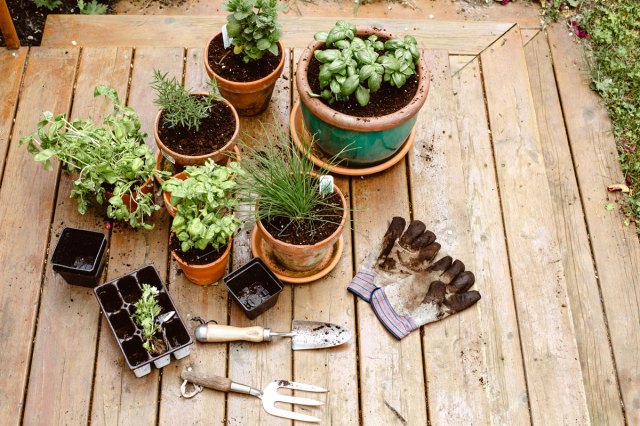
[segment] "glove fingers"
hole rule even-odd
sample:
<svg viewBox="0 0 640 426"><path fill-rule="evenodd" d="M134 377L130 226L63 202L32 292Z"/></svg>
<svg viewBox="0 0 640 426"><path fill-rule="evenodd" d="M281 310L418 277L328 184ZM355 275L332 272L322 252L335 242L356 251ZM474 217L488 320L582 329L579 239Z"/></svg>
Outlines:
<svg viewBox="0 0 640 426"><path fill-rule="evenodd" d="M444 272L448 270L451 266L452 264L452 260L451 256L444 256L444 257L440 259L436 262L429 266L428 271L439 272Z"/></svg>
<svg viewBox="0 0 640 426"><path fill-rule="evenodd" d="M443 282L439 281L435 281L430 284L429 290L421 302L424 303L433 303L437 305L441 304L445 301L446 293L446 286Z"/></svg>
<svg viewBox="0 0 640 426"><path fill-rule="evenodd" d="M467 291L475 282L475 278L474 274L470 271L464 271L454 278L454 280L447 287L447 293L462 293Z"/></svg>
<svg viewBox="0 0 640 426"><path fill-rule="evenodd" d="M391 222L384 236L381 248L381 251L378 257L378 262L384 263L385 259L389 254L394 246L395 242L401 235L404 229L406 222L404 218L400 217L394 217Z"/></svg>
<svg viewBox="0 0 640 426"><path fill-rule="evenodd" d="M442 275L442 280L446 283L450 283L460 274L465 270L465 265L461 261L456 259L446 271Z"/></svg>
<svg viewBox="0 0 640 426"><path fill-rule="evenodd" d="M481 299L481 296L479 292L474 290L475 291L471 291L453 295L449 299L444 301L445 306L449 309L449 315L454 314L468 308L473 305Z"/></svg>
<svg viewBox="0 0 640 426"><path fill-rule="evenodd" d="M426 228L426 225L422 221L416 220L412 220L407 229L400 238L399 243L404 249L410 247L412 242L422 235Z"/></svg>
<svg viewBox="0 0 640 426"><path fill-rule="evenodd" d="M410 264L410 268L416 271L421 271L425 270L430 262L435 258L439 251L441 247L439 243L434 242L425 247L422 247L416 256L408 259L404 258L403 254L399 253L400 258L401 262Z"/></svg>
<svg viewBox="0 0 640 426"><path fill-rule="evenodd" d="M417 251L424 247L426 247L435 242L436 238L435 234L427 229L426 231L416 238L409 244L409 248L415 251Z"/></svg>

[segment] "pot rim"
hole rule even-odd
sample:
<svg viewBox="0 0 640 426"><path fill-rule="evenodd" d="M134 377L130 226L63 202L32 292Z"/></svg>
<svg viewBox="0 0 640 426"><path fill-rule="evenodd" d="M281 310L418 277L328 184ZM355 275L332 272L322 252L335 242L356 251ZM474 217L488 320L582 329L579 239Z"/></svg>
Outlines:
<svg viewBox="0 0 640 426"><path fill-rule="evenodd" d="M170 196L168 191L162 190L162 194L165 208L169 214L173 217L175 217L177 211L177 207L170 203ZM171 179L177 179L186 180L188 176L186 172L180 172L170 177L163 182L167 182ZM171 206L171 210L169 207L167 206Z"/></svg>
<svg viewBox="0 0 640 426"><path fill-rule="evenodd" d="M225 250L219 258L212 262L205 264L199 265L191 264L185 261L177 254L175 250L171 250L172 255L181 266L186 264L189 268L196 269L205 269L209 268L214 265L220 263L225 259L227 259L232 245L233 238L230 236ZM174 234L173 230L169 237Z"/></svg>
<svg viewBox="0 0 640 426"><path fill-rule="evenodd" d="M341 235L348 216L348 210L346 200L341 190L334 183L334 193L337 193L341 198L343 209L343 214L342 219L336 231L326 238L314 244L299 245L287 243L274 236L269 233L259 220L256 221L256 224L265 237L277 241L279 245L287 249L296 249L300 248L304 249L309 248L316 249L329 244L333 240L337 239Z"/></svg>
<svg viewBox="0 0 640 426"><path fill-rule="evenodd" d="M415 95L408 104L393 113L376 117L357 117L339 112L326 105L320 100L309 95L310 88L307 76L307 69L315 50L325 43L313 40L302 53L296 67L296 81L298 94L303 105L317 117L323 121L339 128L360 132L369 132L385 130L399 126L417 114L424 104L426 100L430 84L430 74L423 54L421 54L417 65L418 87ZM361 36L376 35L388 38L395 37L390 32L370 26L358 26L356 35Z"/></svg>
<svg viewBox="0 0 640 426"><path fill-rule="evenodd" d="M162 114L163 110L159 110L154 121L154 137L160 151L164 151L174 158L188 158L195 161L201 160L205 160L217 154L229 149L230 146L234 143L238 136L240 127L239 117L236 110L228 100L222 98L222 102L231 108L232 113L235 120L235 129L233 134L227 143L219 149L206 154L196 156L181 154L170 149L162 142L158 131L160 118ZM191 96L207 96L208 92L198 91L199 92L190 93Z"/></svg>
<svg viewBox="0 0 640 426"><path fill-rule="evenodd" d="M208 51L211 43L220 33L215 33L208 41L204 48L204 61L207 72L210 76L215 76L216 80L220 81L225 85L231 86L232 85L259 85L266 84L273 79L274 74L280 74L284 66L285 58L285 53L284 48L280 40L277 42L281 53L281 58L276 68L270 73L264 77L260 78L261 79L245 82L234 81L226 79L213 71L209 64L208 57Z"/></svg>

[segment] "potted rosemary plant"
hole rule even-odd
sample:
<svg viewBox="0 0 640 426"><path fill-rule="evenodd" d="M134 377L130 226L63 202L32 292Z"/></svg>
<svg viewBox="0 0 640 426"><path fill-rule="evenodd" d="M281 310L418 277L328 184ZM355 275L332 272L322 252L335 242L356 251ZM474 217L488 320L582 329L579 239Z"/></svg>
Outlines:
<svg viewBox="0 0 640 426"><path fill-rule="evenodd" d="M225 9L230 13L227 18L227 23L222 32L213 36L206 45L204 55L206 68L209 76L217 80L222 95L232 103L240 115L247 116L257 115L267 108L276 82L283 70L285 58L284 50L280 40L282 33L277 14L283 8L277 4L277 0L227 0L224 4Z"/></svg>
<svg viewBox="0 0 640 426"><path fill-rule="evenodd" d="M239 201L233 197L237 184L234 178L243 173L236 163L232 162L225 166L218 165L209 159L203 166L189 166L185 168L183 179L176 177L166 180L163 185L163 190L169 195L170 203L175 209L175 215L171 227L170 248L174 257L189 280L196 284L207 285L219 281L224 274L228 261L233 234L240 223L233 211Z"/></svg>
<svg viewBox="0 0 640 426"><path fill-rule="evenodd" d="M358 27L346 21L338 21L330 31L316 33L313 41L303 53L296 67L296 81L301 103L304 125L310 133L316 136L318 145L326 153L350 164L361 166L381 163L394 155L407 139L416 121L418 112L425 102L429 87L429 74L425 61L420 55L416 40L411 36L396 38L386 31L370 27Z"/></svg>
<svg viewBox="0 0 640 426"><path fill-rule="evenodd" d="M337 186L329 185L321 185L327 172L322 170L314 173L314 166L311 160L292 146L286 134L280 129L274 127L273 135L266 131L259 150L249 147L243 147L247 155L242 158L241 165L244 173L239 178L240 203L252 206L257 229L277 260L289 271L310 271L320 264L327 256L342 234L348 212L345 198Z"/></svg>
<svg viewBox="0 0 640 426"><path fill-rule="evenodd" d="M37 162L41 162L46 169L51 169L51 158L58 158L64 170L70 173L77 173L70 196L76 199L79 213L85 214L93 200L102 205L107 202L107 216L112 219L125 221L135 228L153 229L153 225L145 223L145 218L159 208L153 201L153 178L168 174L155 169L155 161L152 150L144 142L146 134L142 132L139 118L134 110L121 103L115 90L103 85L97 85L93 96L104 95L114 103L114 112L104 118L102 125L98 125L90 119L77 119L69 122L63 114L55 116L49 112L44 112L44 118L38 124L38 130L20 140L20 144L27 142L29 151Z"/></svg>
<svg viewBox="0 0 640 426"><path fill-rule="evenodd" d="M215 80L210 80L210 93L202 92L190 94L175 77L169 78L155 69L152 87L156 93L155 104L161 107L155 121L154 136L159 149L167 160L176 166L197 165L202 164L210 158L219 163L228 161L228 154L232 152L239 130L239 118L234 108L228 101L221 97Z"/></svg>

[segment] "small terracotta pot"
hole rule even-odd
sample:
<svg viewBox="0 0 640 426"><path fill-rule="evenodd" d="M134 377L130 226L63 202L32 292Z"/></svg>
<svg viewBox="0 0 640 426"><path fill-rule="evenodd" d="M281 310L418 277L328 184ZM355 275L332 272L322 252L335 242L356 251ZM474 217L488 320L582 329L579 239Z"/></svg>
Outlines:
<svg viewBox="0 0 640 426"><path fill-rule="evenodd" d="M154 123L154 137L157 145L162 154L166 158L171 162L182 166L193 165L201 165L205 163L207 159L211 158L217 163L224 163L229 153L233 151L237 137L238 137L240 124L238 115L235 109L231 103L225 99L222 101L231 108L235 122L235 130L229 141L220 149L207 154L196 156L190 156L181 154L171 150L160 139L158 130L160 120L162 113L161 109L157 114ZM207 92L198 92L190 94L193 96L208 96Z"/></svg>
<svg viewBox="0 0 640 426"><path fill-rule="evenodd" d="M315 135L318 146L331 157L336 156L341 160L356 166L369 166L383 162L392 157L403 145L414 127L418 113L426 100L429 89L430 76L423 54L417 65L418 87L414 98L405 106L399 110L385 116L361 118L338 112L318 99L310 96L311 90L307 75L309 65L316 49L324 46L324 42L314 41L303 51L296 68L296 84L301 103L301 108L305 126L311 135ZM380 37L391 38L391 33L369 27L358 27L357 35L363 37L374 34Z"/></svg>
<svg viewBox="0 0 640 426"><path fill-rule="evenodd" d="M232 243L232 238L230 238L225 251L222 256L212 263L201 265L192 265L185 262L177 255L175 251L172 251L172 255L177 262L187 278L190 281L195 284L202 285L209 285L218 281L220 281L225 274L229 258L230 250Z"/></svg>
<svg viewBox="0 0 640 426"><path fill-rule="evenodd" d="M278 41L278 47L281 54L280 62L274 71L261 79L249 82L237 82L229 80L215 73L209 64L208 57L209 46L218 33L209 40L204 49L205 66L209 77L215 77L221 94L226 99L230 101L236 109L239 115L244 116L253 116L261 113L266 109L270 101L275 85L283 70L285 59L285 52L282 43Z"/></svg>
<svg viewBox="0 0 640 426"><path fill-rule="evenodd" d="M177 208L171 204L170 200L171 198L171 194L164 190L162 194L163 196L164 205L167 211L170 215L170 216L175 217L177 210ZM183 172L172 176L172 179L175 179L186 180L188 176L185 172Z"/></svg>
<svg viewBox="0 0 640 426"><path fill-rule="evenodd" d="M130 212L134 212L137 208L137 202L133 199L127 194L121 196L124 203L127 207ZM144 194L152 193L154 189L154 185L153 178L150 178L146 180L140 188L140 192ZM113 192L106 191L105 194L107 200L113 196Z"/></svg>
<svg viewBox="0 0 640 426"><path fill-rule="evenodd" d="M334 191L340 196L343 209L343 215L340 224L336 230L332 235L325 239L312 245L296 245L287 243L279 240L267 231L259 220L256 224L257 228L266 244L269 245L276 259L286 268L292 271L308 271L313 269L325 259L341 235L348 216L346 200L338 187L334 185Z"/></svg>

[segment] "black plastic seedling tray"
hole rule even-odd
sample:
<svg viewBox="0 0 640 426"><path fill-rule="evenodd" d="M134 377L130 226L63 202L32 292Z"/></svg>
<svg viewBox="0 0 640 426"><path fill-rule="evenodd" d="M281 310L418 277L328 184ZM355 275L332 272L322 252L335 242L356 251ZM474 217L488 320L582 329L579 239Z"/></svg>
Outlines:
<svg viewBox="0 0 640 426"><path fill-rule="evenodd" d="M94 292L105 316L129 367L138 378L150 373L152 362L158 369L170 364L171 354L178 360L189 355L190 351L189 345L193 343L191 336L179 315L154 265L148 265L135 271L94 288ZM141 331L131 316L135 313L135 304L142 294L142 284L148 284L158 289L158 302L162 309L160 315L167 312L176 311L175 315L163 325L168 350L160 355L152 356L144 349Z"/></svg>
<svg viewBox="0 0 640 426"><path fill-rule="evenodd" d="M223 278L223 280L233 298L238 304L249 319L254 319L267 310L274 306L283 288L283 284L259 257L255 257L247 263Z"/></svg>
<svg viewBox="0 0 640 426"><path fill-rule="evenodd" d="M93 288L98 285L105 263L105 258L104 254L107 244L107 240L104 234L97 232L87 230L65 227L62 231L58 240L51 259L52 269L60 274L65 280L69 284Z"/></svg>

